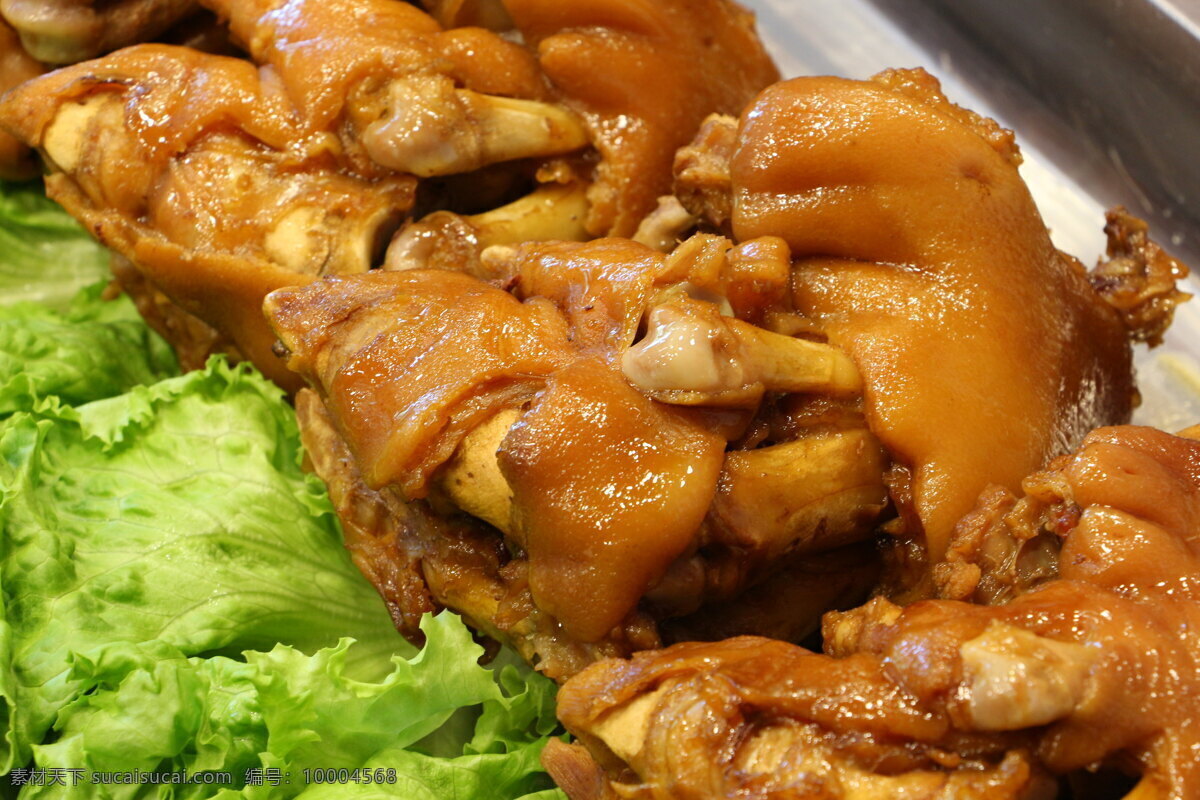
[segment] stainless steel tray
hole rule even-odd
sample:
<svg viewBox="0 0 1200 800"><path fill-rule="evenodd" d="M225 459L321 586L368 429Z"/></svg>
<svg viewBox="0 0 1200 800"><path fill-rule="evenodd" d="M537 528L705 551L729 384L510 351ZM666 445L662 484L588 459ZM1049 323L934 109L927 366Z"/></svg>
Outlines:
<svg viewBox="0 0 1200 800"><path fill-rule="evenodd" d="M994 117L1015 131L1027 159L1022 171L1060 248L1089 263L1104 251L1103 210L1121 203L1150 221L1157 240L1200 271L1200 0L741 0L758 14L759 29L785 75L830 74L864 78L886 67L923 66L941 78L951 100ZM1134 421L1173 430L1200 422L1200 300L1182 306L1164 345L1152 351L1139 347L1137 362L1144 401ZM1200 296L1200 275L1192 274L1185 289Z"/></svg>

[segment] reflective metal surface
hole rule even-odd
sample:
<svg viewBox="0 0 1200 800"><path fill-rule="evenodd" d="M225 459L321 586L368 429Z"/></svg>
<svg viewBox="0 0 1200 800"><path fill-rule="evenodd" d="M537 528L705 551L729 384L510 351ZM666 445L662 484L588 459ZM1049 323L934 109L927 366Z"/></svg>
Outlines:
<svg viewBox="0 0 1200 800"><path fill-rule="evenodd" d="M1015 131L1027 159L1022 171L1060 248L1090 264L1104 251L1103 210L1120 203L1151 222L1156 240L1200 270L1200 0L741 0L758 14L760 31L785 75L832 74L863 78L887 67L924 66L939 77L950 99L995 118ZM1150 351L1139 347L1138 366L1144 401L1134 420L1171 430L1200 422L1200 298L1182 307L1163 347ZM1200 276L1192 275L1185 289L1200 295Z"/></svg>

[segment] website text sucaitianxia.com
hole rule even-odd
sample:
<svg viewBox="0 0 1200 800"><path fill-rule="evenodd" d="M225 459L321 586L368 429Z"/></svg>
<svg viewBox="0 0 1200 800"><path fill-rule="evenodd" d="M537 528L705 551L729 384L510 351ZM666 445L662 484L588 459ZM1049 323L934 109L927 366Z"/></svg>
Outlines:
<svg viewBox="0 0 1200 800"><path fill-rule="evenodd" d="M240 775L227 771L176 772L120 771L101 771L76 768L44 768L24 769L18 768L11 771L9 778L12 786L146 785L168 785L273 786L288 785L294 782L304 784L396 784L398 777L395 769L303 769L296 773L276 768L247 768Z"/></svg>

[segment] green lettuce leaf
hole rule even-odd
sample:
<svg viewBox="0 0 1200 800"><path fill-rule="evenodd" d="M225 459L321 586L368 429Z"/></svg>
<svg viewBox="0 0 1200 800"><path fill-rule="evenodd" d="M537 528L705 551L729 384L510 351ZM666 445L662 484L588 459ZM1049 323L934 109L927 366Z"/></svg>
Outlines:
<svg viewBox="0 0 1200 800"><path fill-rule="evenodd" d="M21 785L21 798L244 798L250 800L334 797L565 800L539 766L540 752L555 729L553 684L522 665L478 666L481 650L457 617L446 614L423 623L428 643L420 653L396 634L378 596L348 560L323 486L299 468L301 452L293 414L280 392L247 367L232 368L217 360L201 372L153 383L178 369L165 344L146 328L127 299L100 301L108 254L34 185L0 184L0 668L0 775L0 796ZM228 784L93 783L94 771L231 776ZM385 783L321 781L316 770L368 768Z"/></svg>
<svg viewBox="0 0 1200 800"><path fill-rule="evenodd" d="M119 395L135 386L149 384L178 373L177 363L168 345L142 322L131 300L123 296L110 301L100 299L104 286L99 283L78 293L64 311L59 311L39 303L19 303L6 307L0 315L0 416L34 408L40 400L54 395L70 406Z"/></svg>
<svg viewBox="0 0 1200 800"><path fill-rule="evenodd" d="M246 652L244 662L223 657L189 658L167 644L114 645L73 661L72 678L89 689L59 714L56 742L35 748L36 762L45 775L61 769L66 779L62 785L26 785L21 800L47 800L72 797L133 798L206 798L270 800L353 797L508 800L536 795L539 800L556 797L538 763L545 735L554 725L551 681L505 666L503 678L476 663L482 652L458 617L445 613L422 621L428 643L413 659L390 658L390 671L377 681L356 681L346 673L346 657L357 646L346 640L309 656L284 645L267 652ZM476 735L496 745L491 753L462 755L465 743L459 741L457 758L437 758L410 748L458 711L477 711ZM131 786L95 784L97 773L130 770L164 773L226 773L232 780L228 785Z"/></svg>
<svg viewBox="0 0 1200 800"><path fill-rule="evenodd" d="M62 208L45 197L41 181L15 185L0 181L0 306L22 301L36 301L58 308L65 307L79 290L109 276L109 252L95 242Z"/></svg>
<svg viewBox="0 0 1200 800"><path fill-rule="evenodd" d="M270 649L281 642L311 653L348 635L361 642L350 662L363 674L378 672L403 643L378 597L349 560L323 486L300 469L300 444L293 414L278 390L248 368L232 368L215 359L207 369L73 409L53 402L0 423L0 649L0 772L27 761L33 744L41 743L57 714L86 688L72 673L72 654L87 656L105 645L163 642L188 655Z"/></svg>

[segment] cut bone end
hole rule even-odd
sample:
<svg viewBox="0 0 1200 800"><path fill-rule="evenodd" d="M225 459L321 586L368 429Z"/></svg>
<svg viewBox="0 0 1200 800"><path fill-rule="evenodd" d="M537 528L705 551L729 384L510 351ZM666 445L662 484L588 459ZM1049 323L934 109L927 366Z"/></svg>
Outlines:
<svg viewBox="0 0 1200 800"><path fill-rule="evenodd" d="M696 226L698 219L688 212L674 195L667 195L659 199L656 209L641 222L633 238L637 242L663 253L669 253L677 247L684 233Z"/></svg>
<svg viewBox="0 0 1200 800"><path fill-rule="evenodd" d="M1048 724L1071 714L1084 698L1088 675L1095 659L1094 652L1082 645L1055 641L1005 623L993 622L983 634L963 644L960 651L966 676L967 710L973 726L982 731L1009 731Z"/></svg>
<svg viewBox="0 0 1200 800"><path fill-rule="evenodd" d="M303 272L312 259L311 254L322 227L324 218L323 210L315 207L304 206L293 209L282 217L264 239L263 246L267 256L274 262L294 272Z"/></svg>
<svg viewBox="0 0 1200 800"><path fill-rule="evenodd" d="M644 746L649 735L652 718L662 697L666 691L666 687L660 687L654 691L639 695L627 703L608 712L595 724L590 733L601 741L619 758L628 763L635 763Z"/></svg>
<svg viewBox="0 0 1200 800"><path fill-rule="evenodd" d="M812 437L767 448L728 454L713 512L739 545L764 553L769 557L800 551L822 551L860 540L887 499L882 475L886 460L880 445L868 431L856 430ZM461 509L512 537L519 535L513 524L513 494L496 457L504 439L521 414L516 410L507 410L492 417L465 437L437 481L445 495ZM773 509L769 523L763 519L763 508Z"/></svg>
<svg viewBox="0 0 1200 800"><path fill-rule="evenodd" d="M809 435L793 441L747 451L734 451L728 454L713 511L726 530L725 535L737 546L772 557L790 553L825 551L869 538L875 519L888 502L884 476L888 463L886 452L876 438L864 428Z"/></svg>
<svg viewBox="0 0 1200 800"><path fill-rule="evenodd" d="M468 90L458 90L459 99L479 123L482 135L481 148L486 164L518 159L566 154L586 147L590 141L586 128L578 117L564 108L541 102L485 95Z"/></svg>
<svg viewBox="0 0 1200 800"><path fill-rule="evenodd" d="M417 269L440 269L476 274L475 264L479 255L478 233L464 217L451 212L439 211L432 213L400 230L393 238L386 251L384 269L391 271L401 271Z"/></svg>
<svg viewBox="0 0 1200 800"><path fill-rule="evenodd" d="M747 389L786 392L819 392L844 395L862 391L861 377L855 365L843 351L833 346L777 334L736 319L724 317L696 303L671 303L655 307L649 314L647 336L623 355L622 368L627 379L641 390L665 402L687 405L727 404L731 398L742 403Z"/></svg>
<svg viewBox="0 0 1200 800"><path fill-rule="evenodd" d="M467 218L477 232L478 241L481 248L499 245L514 245L526 242L558 240L567 241L586 241L591 238L584 225L589 209L586 186L582 184L554 185L543 186L526 196L499 208Z"/></svg>
<svg viewBox="0 0 1200 800"><path fill-rule="evenodd" d="M738 320L730 320L729 324L739 339L746 359L754 365L758 378L768 390L787 392L821 391L825 393L844 395L859 393L863 388L861 376L853 361L840 349L834 346L774 333Z"/></svg>
<svg viewBox="0 0 1200 800"><path fill-rule="evenodd" d="M43 132L40 147L46 156L57 169L69 174L76 172L81 164L91 128L96 124L105 124L104 120L117 121L112 118L121 114L120 98L111 93L98 93L90 96L81 101L64 104Z"/></svg>
<svg viewBox="0 0 1200 800"><path fill-rule="evenodd" d="M368 154L378 164L423 178L469 172L496 163L526 158L540 158L566 154L587 146L589 139L582 121L566 109L546 103L493 96L456 88L445 76L393 81L389 87L388 114L367 126L361 138Z"/></svg>
<svg viewBox="0 0 1200 800"><path fill-rule="evenodd" d="M719 315L692 313L694 306L689 303L671 303L655 307L648 314L647 333L644 339L626 351L621 359L624 376L635 386L647 393L680 392L715 394L739 389L747 384L745 367L738 357L737 349Z"/></svg>
<svg viewBox="0 0 1200 800"><path fill-rule="evenodd" d="M498 464L497 453L504 438L520 416L518 410L509 410L498 413L466 436L445 468L440 481L441 488L460 509L488 523L507 534L511 533L513 496L512 491Z"/></svg>
<svg viewBox="0 0 1200 800"><path fill-rule="evenodd" d="M401 230L392 240L387 250L385 268L394 271L432 268L463 272L489 280L500 276L490 268L484 254L492 250L526 242L555 240L584 241L590 238L583 224L589 208L584 184L560 185L556 184L543 187L520 199L491 211L468 217L445 211L434 212Z"/></svg>

